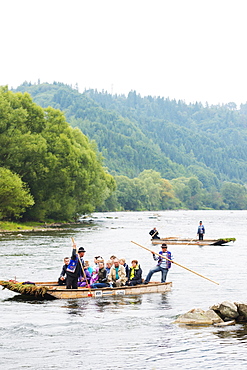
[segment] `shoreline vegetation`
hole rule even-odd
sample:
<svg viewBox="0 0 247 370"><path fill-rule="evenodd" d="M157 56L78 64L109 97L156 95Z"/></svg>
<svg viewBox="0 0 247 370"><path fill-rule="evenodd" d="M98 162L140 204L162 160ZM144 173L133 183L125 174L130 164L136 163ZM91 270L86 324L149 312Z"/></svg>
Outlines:
<svg viewBox="0 0 247 370"><path fill-rule="evenodd" d="M128 211L149 211L186 209L191 210L228 210L247 209L247 160L247 156L243 148L247 142L247 130L242 121L244 116L247 121L247 105L237 113L233 106L215 107L192 106L157 98L142 98L132 91L126 98L102 94L92 90L81 94L66 85L58 83L39 85L24 83L16 92L9 91L7 86L0 87L0 99L2 114L0 142L0 220L19 221L56 222L76 220L79 215L97 212ZM26 231L47 230L48 226L42 223L13 226L0 226L0 232ZM38 105L42 101L44 106Z"/></svg>
<svg viewBox="0 0 247 370"><path fill-rule="evenodd" d="M68 227L74 225L84 225L91 222L91 219L85 219L85 220L70 222L49 222L51 223L45 222L22 222L24 223L19 222L5 221L0 221L0 234L7 233L17 233L30 232L51 231L58 231L64 230Z"/></svg>
<svg viewBox="0 0 247 370"><path fill-rule="evenodd" d="M107 170L114 178L116 185L111 193L104 192L106 198L96 206L96 211L137 211L165 209L247 209L247 153L245 149L247 142L247 104L241 104L239 110L235 103L208 106L199 102L187 104L181 100L177 101L162 97L148 96L142 97L135 91L130 91L128 95L118 95L90 89L80 93L69 85L58 82L37 84L26 81L14 91L18 94L30 94L34 102L43 109L49 106L64 112L66 120L71 127L79 129L89 140L95 143L103 164ZM51 153L60 146L52 142ZM59 185L56 173L51 182ZM63 192L57 200L65 199ZM63 202L65 212L69 207ZM46 218L54 218L54 212ZM59 212L58 219L65 217ZM86 196L85 203L92 197ZM67 160L67 156L63 159L63 165ZM40 214L37 219L45 219ZM26 211L31 212L35 205ZM48 192L54 185L49 185ZM74 172L71 178L73 184ZM32 156L37 157L36 151ZM63 151L67 153L66 146ZM56 122L52 121L52 127ZM58 140L56 135L53 139Z"/></svg>

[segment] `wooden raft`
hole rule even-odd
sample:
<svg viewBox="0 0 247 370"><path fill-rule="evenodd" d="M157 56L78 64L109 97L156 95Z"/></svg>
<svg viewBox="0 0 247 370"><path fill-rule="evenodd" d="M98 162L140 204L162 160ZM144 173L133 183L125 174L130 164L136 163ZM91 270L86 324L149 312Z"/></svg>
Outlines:
<svg viewBox="0 0 247 370"><path fill-rule="evenodd" d="M0 281L0 285L9 290L19 293L24 296L28 296L32 297L36 299L64 299L87 298L90 296L96 297L112 296L137 295L147 293L161 293L165 292L170 291L172 286L172 282L161 283L157 282L151 282L146 285L143 284L131 287L132 286L127 286L111 288L109 287L97 289L90 289L82 287L78 287L78 289L66 289L65 286L58 286L58 284L54 282L36 282L34 286L30 284L22 285L21 283L17 283L4 281Z"/></svg>

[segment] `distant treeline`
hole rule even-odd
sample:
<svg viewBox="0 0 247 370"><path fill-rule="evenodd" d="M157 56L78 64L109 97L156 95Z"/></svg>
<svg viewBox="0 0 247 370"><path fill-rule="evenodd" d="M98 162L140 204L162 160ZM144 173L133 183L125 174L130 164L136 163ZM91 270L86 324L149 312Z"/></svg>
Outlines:
<svg viewBox="0 0 247 370"><path fill-rule="evenodd" d="M104 158L103 163L115 178L117 185L116 191L96 208L105 210L122 209L155 209L187 208L192 209L206 208L219 209L245 209L247 204L246 186L247 174L247 104L242 104L238 110L235 103L220 105L204 106L200 103L188 104L167 98L147 96L142 97L132 90L128 95L112 95L104 91L88 90L81 94L76 88L61 83L45 84L32 84L25 82L16 90L30 93L36 103L44 108L49 106L62 110L71 126L79 128L88 138L96 143Z"/></svg>

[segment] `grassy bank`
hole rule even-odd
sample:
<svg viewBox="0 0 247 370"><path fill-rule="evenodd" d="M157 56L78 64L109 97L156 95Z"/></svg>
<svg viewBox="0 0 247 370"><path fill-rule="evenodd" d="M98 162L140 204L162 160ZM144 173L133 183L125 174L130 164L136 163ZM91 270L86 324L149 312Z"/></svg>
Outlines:
<svg viewBox="0 0 247 370"><path fill-rule="evenodd" d="M37 222L33 221L25 222L16 222L4 221L0 221L0 233L3 232L9 232L34 231L32 230L37 231L42 230L40 231L49 230L61 230L65 226L78 224L82 224L82 222L80 221L75 221L71 222L65 221L61 221L47 220L47 222Z"/></svg>
<svg viewBox="0 0 247 370"><path fill-rule="evenodd" d="M16 231L27 230L31 230L44 227L44 223L32 222L21 223L4 221L0 221L0 232L7 231Z"/></svg>

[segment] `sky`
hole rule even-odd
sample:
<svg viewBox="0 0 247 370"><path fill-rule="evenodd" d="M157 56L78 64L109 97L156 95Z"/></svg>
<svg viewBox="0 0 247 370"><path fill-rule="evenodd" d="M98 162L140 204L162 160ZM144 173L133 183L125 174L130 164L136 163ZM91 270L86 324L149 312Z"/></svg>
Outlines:
<svg viewBox="0 0 247 370"><path fill-rule="evenodd" d="M129 91L134 90L142 96L159 96L194 103L198 101L211 104L226 104L232 101L239 105L247 102L247 55L246 46L247 24L246 20L247 0L62 0L0 0L1 19L0 23L1 41L0 72L0 85L7 85L14 88L26 81L34 83L41 82L61 82L74 86L78 84L80 93L89 88L127 95Z"/></svg>

